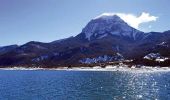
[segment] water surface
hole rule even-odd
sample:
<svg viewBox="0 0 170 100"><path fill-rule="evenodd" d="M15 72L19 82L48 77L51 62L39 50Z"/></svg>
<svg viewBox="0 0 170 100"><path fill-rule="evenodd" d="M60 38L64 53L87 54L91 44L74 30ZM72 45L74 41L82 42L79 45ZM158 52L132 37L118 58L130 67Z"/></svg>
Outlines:
<svg viewBox="0 0 170 100"><path fill-rule="evenodd" d="M0 100L124 100L162 100L166 100L170 99L170 72L166 72L144 73L137 73L114 71L115 72L107 71L56 71L44 70L46 71L40 70L31 71L7 70L0 70Z"/></svg>

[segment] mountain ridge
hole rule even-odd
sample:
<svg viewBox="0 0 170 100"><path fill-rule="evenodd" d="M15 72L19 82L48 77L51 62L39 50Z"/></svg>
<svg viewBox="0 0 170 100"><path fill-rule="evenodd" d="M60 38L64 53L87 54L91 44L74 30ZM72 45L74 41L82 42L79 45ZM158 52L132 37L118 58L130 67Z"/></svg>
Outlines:
<svg viewBox="0 0 170 100"><path fill-rule="evenodd" d="M47 43L32 41L20 46L15 46L13 49L12 46L7 48L5 52L1 52L5 47L0 47L0 66L4 67L7 66L41 66L45 67L52 66L56 67L61 66L78 66L83 65L84 67L87 61L88 66L89 62L97 64L110 62L114 61L133 60L133 64L154 65L158 65L165 66L170 65L169 60L159 63L156 61L157 59L170 58L170 31L160 32L153 32L145 33L134 28L130 26L118 16L114 15L112 16L101 16L91 20L83 29L81 33L74 37L71 37ZM151 59L145 59L147 55L154 55L153 53L161 55L157 58Z"/></svg>

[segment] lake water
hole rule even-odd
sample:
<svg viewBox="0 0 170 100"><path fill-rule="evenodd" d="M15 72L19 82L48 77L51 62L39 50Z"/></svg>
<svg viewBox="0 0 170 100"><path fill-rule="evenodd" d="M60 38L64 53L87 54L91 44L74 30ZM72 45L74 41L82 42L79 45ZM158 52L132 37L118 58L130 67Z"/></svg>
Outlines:
<svg viewBox="0 0 170 100"><path fill-rule="evenodd" d="M57 71L44 70L46 71L40 70L34 71L0 70L0 100L170 100L170 72L162 72L148 73L122 72L116 71L112 72L102 71Z"/></svg>

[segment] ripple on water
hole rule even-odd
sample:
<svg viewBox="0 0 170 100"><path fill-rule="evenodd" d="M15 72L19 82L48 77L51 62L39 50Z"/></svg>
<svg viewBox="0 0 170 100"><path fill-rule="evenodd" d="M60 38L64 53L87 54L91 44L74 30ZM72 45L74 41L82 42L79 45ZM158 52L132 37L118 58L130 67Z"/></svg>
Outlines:
<svg viewBox="0 0 170 100"><path fill-rule="evenodd" d="M84 71L85 72L79 71L4 71L0 70L0 99L13 99L22 100L39 99L44 100L51 99L49 100L63 99L76 100L74 99L89 100L94 100L98 99L109 100L123 100L121 99L127 100L140 99L147 100L145 99L158 100L166 100L170 99L170 73L168 72L141 73L130 72L126 71Z"/></svg>

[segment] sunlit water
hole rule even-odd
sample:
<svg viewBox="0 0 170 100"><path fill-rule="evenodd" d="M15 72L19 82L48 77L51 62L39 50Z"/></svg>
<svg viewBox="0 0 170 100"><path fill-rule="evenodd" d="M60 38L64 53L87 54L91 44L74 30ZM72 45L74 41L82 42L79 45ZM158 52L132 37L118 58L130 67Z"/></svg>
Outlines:
<svg viewBox="0 0 170 100"><path fill-rule="evenodd" d="M48 70L44 71L43 70L35 71L26 71L6 70L0 70L0 100L170 100L170 72L143 73L112 71L108 72L104 71L53 71Z"/></svg>

